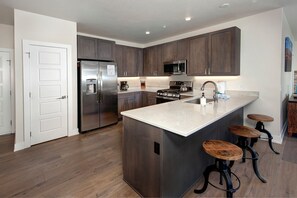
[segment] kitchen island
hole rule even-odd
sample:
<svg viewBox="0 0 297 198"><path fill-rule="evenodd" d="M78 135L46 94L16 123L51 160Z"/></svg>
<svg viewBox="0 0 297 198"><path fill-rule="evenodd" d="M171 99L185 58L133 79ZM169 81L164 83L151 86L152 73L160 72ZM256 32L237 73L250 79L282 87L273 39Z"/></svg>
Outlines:
<svg viewBox="0 0 297 198"><path fill-rule="evenodd" d="M213 159L200 150L203 141L209 139L220 139L235 142L235 137L227 130L231 124L243 124L243 108L247 105L256 100L259 96L247 95L233 96L228 100L221 100L217 103L212 102L203 107L198 104L185 103L192 98L122 112L124 129L123 140L123 170L124 180L141 195L145 197L180 197L197 181L202 174L206 166L213 162Z"/></svg>

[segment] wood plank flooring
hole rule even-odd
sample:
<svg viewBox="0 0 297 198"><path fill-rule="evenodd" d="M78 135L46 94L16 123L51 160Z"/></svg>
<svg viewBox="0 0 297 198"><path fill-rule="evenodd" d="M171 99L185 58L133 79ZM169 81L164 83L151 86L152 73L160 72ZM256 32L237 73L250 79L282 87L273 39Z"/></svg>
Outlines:
<svg viewBox="0 0 297 198"><path fill-rule="evenodd" d="M122 158L121 153L122 123L120 122L113 126L91 132L67 138L63 138L34 146L28 149L16 152L8 151L0 153L0 197L91 197L140 197L137 193L122 180ZM265 185L254 174L250 159L245 163L236 162L232 169L239 177L241 181L241 187L234 195L234 197L297 197L297 164L282 160L282 155L275 155L269 148L267 142L260 141L254 146L260 155L259 164L260 173L269 181ZM201 187L204 179L202 177L183 197L225 197L225 192L220 191L209 185L205 193L201 194L197 194L193 193L194 188ZM0 138L0 148L7 148L9 141L4 141L2 135ZM276 150L282 152L284 148L284 142L283 145L274 145ZM214 174L210 176L214 183L220 178Z"/></svg>

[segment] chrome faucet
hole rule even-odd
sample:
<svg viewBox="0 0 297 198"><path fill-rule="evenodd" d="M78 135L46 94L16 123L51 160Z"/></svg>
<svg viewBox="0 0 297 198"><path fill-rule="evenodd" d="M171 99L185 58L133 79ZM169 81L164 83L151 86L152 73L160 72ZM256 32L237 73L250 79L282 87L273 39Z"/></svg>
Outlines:
<svg viewBox="0 0 297 198"><path fill-rule="evenodd" d="M212 83L215 87L213 98L216 103L218 100L218 94L217 96L218 92L218 88L216 83L212 81L207 81L205 82L204 82L201 88L201 91L204 91L204 88L207 83Z"/></svg>

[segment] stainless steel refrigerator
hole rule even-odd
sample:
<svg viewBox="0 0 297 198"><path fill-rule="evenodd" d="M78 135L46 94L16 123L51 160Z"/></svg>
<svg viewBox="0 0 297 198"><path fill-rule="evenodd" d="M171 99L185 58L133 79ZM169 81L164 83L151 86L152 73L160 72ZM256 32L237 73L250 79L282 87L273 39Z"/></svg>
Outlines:
<svg viewBox="0 0 297 198"><path fill-rule="evenodd" d="M112 62L86 61L79 61L78 64L79 69L78 74L78 88L79 96L78 100L79 106L78 111L79 121L78 123L80 132L83 132L117 123L118 119L118 108L117 85L117 68L116 63Z"/></svg>

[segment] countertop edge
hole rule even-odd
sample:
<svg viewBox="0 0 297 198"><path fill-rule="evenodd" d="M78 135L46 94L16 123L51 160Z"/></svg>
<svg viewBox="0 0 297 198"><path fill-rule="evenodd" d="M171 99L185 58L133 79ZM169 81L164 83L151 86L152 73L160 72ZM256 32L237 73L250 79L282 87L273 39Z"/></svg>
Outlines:
<svg viewBox="0 0 297 198"><path fill-rule="evenodd" d="M168 128L165 123L164 125L157 123L159 122L151 122L150 120L146 120L139 116L133 114L133 110L121 112L122 115L145 123L162 129L176 134L179 135L186 137L211 124L229 114L241 108L246 106L251 103L255 101L260 97L257 96L247 96L244 98L248 97L250 98L246 101L238 105L235 105L234 107L219 115L215 115L214 118L213 118L208 121L203 123L198 126L190 127L192 128L186 131L182 131L177 129L173 129L169 127ZM151 106L147 106L149 107L140 108L140 109L151 108ZM236 99L239 99L245 96L242 96ZM182 101L178 101L176 102L181 102L186 101L184 100ZM196 105L198 104L194 104L192 105ZM228 100L233 100L231 99L230 99Z"/></svg>

